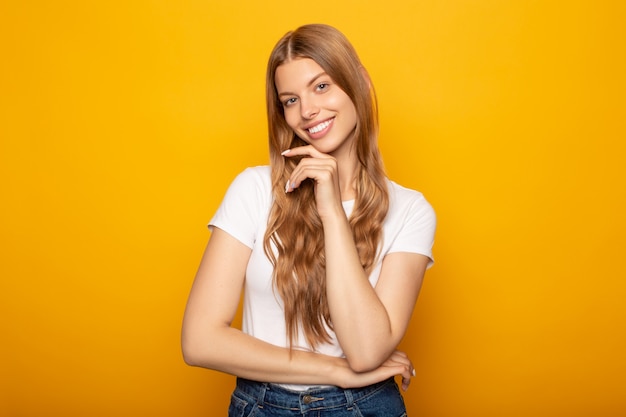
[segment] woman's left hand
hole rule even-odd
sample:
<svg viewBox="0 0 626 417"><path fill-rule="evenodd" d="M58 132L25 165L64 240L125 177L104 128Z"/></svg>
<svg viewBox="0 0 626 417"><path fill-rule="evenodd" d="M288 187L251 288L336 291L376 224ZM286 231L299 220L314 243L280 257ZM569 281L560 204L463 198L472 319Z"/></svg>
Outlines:
<svg viewBox="0 0 626 417"><path fill-rule="evenodd" d="M392 354L382 366L393 366L402 365L405 367L404 372L400 375L402 378L402 382L401 386L403 391L407 391L411 382L411 378L415 376L415 369L411 361L406 353L398 350L395 350Z"/></svg>
<svg viewBox="0 0 626 417"><path fill-rule="evenodd" d="M305 179L309 178L315 181L315 196L319 215L323 219L325 216L343 212L341 201L341 193L339 183L337 162L335 158L327 154L321 153L310 145L288 149L281 154L286 157L304 156L293 171L285 187L285 192L289 193L298 188Z"/></svg>

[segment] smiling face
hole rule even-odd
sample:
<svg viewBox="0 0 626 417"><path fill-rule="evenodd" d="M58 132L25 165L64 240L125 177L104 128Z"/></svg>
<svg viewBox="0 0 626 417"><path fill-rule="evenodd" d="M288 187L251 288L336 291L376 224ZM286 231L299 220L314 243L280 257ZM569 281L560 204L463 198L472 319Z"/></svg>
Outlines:
<svg viewBox="0 0 626 417"><path fill-rule="evenodd" d="M301 58L288 61L277 67L275 74L275 83L278 96L283 106L285 120L298 137L315 147L318 151L336 156L347 154L354 142L354 131L357 121L357 113L353 103L349 97L314 60L306 58Z"/></svg>

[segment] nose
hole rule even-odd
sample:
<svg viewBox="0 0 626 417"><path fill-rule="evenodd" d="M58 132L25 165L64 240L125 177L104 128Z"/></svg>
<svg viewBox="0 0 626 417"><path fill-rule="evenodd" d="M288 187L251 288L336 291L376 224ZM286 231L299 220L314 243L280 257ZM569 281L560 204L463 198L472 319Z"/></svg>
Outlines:
<svg viewBox="0 0 626 417"><path fill-rule="evenodd" d="M301 112L302 118L307 119L312 119L319 113L319 109L314 100L310 99L305 100L301 99Z"/></svg>

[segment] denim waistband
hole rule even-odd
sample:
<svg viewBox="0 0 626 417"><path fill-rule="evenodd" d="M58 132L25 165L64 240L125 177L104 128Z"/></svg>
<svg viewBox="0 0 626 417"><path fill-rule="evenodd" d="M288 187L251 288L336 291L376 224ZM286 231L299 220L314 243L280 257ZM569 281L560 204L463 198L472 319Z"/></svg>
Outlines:
<svg viewBox="0 0 626 417"><path fill-rule="evenodd" d="M396 384L393 378L361 388L345 389L337 387L312 387L303 391L299 391L291 390L276 384L253 381L242 378L237 378L237 390L246 394L251 397L255 398L259 405L270 405L276 407L293 410L301 410L338 407L350 407L353 403L363 399L377 392L388 384Z"/></svg>

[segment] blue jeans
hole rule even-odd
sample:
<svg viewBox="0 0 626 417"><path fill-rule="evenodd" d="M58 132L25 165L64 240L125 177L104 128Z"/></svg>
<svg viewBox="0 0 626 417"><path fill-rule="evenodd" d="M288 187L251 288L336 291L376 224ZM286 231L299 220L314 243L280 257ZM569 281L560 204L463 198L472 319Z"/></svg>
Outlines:
<svg viewBox="0 0 626 417"><path fill-rule="evenodd" d="M321 388L314 388L304 391L293 391L274 384L259 382L238 378L236 387L232 395L229 410L229 417L338 417L401 417L406 416L406 408L398 387L393 378L366 387L354 389L342 389L337 387Z"/></svg>

